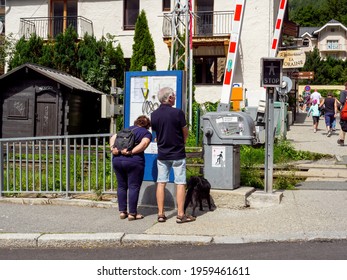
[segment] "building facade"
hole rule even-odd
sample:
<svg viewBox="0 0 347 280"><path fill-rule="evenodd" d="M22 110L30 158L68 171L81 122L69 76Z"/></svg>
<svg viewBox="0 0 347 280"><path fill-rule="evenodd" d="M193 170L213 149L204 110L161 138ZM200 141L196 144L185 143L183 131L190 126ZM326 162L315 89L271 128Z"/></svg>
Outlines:
<svg viewBox="0 0 347 280"><path fill-rule="evenodd" d="M305 52L309 52L314 50L314 47L318 49L322 59L326 59L328 55L337 59L346 60L347 56L347 27L335 20L331 20L322 27L300 27L299 32L299 36L297 40L297 45L301 47Z"/></svg>
<svg viewBox="0 0 347 280"><path fill-rule="evenodd" d="M155 47L157 70L167 70L170 60L171 35L168 31L168 20L175 5L175 0L68 0L7 0L5 8L6 35L12 34L17 40L23 36L27 38L34 32L42 38L54 37L70 25L74 26L80 38L87 32L94 35L98 39L107 34L115 35L115 45L120 44L123 50L125 58L129 60L132 54L132 48L135 24L137 17L141 10L145 10ZM235 7L235 1L225 0L191 0L194 15L193 26L193 57L195 64L195 99L201 103L206 101L217 102L221 97L223 77L231 28L232 17ZM236 68L234 82L242 87L244 100L251 106L257 106L260 99L265 99L265 89L260 86L260 58L269 56L272 38L280 0L255 0L246 2L245 12L241 37L239 55ZM181 0L182 5L189 2Z"/></svg>

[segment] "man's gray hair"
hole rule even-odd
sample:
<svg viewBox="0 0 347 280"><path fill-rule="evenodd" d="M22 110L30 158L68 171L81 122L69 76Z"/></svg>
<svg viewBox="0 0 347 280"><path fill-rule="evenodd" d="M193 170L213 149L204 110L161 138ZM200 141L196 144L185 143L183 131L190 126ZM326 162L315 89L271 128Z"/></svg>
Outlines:
<svg viewBox="0 0 347 280"><path fill-rule="evenodd" d="M161 89L160 89L158 93L158 99L160 103L167 103L169 99L169 97L175 95L175 93L173 89L169 87L165 87Z"/></svg>

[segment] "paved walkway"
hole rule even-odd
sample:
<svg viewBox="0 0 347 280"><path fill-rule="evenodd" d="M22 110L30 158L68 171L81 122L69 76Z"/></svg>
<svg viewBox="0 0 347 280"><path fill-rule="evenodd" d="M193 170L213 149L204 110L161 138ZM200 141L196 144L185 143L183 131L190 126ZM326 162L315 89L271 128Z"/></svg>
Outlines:
<svg viewBox="0 0 347 280"><path fill-rule="evenodd" d="M305 113L298 113L296 117L295 124L290 126L290 128L287 134L287 139L292 142L296 150L310 151L313 152L332 155L337 156L338 160L343 160L343 157L347 157L347 138L346 141L346 146L341 146L336 143L338 139L340 130L339 119L337 119L336 129L331 136L332 137L327 137L327 133L324 119L325 118L321 117L319 123L318 130L315 134L313 131L313 126L312 117L307 117Z"/></svg>
<svg viewBox="0 0 347 280"><path fill-rule="evenodd" d="M256 204L246 208L233 209L221 207L211 212L198 212L197 220L193 223L175 224L175 212L172 208L167 210L168 219L167 223L156 223L156 207L141 207L141 211L146 217L142 220L135 221L119 220L116 203L77 200L55 199L10 199L0 198L0 247L67 247L82 246L86 247L115 246L130 244L188 243L192 244L265 242L270 241L318 240L347 239L347 200L346 181L335 182L331 177L317 182L313 182L313 188L305 189L305 182L295 190L284 190L281 203L260 205ZM297 149L318 152L343 158L347 153L347 147L337 146L337 132L329 138L325 136L324 124L322 119L317 133L313 133L310 119L304 118L305 114L299 114L297 120L288 132L287 137ZM341 164L341 160L336 160L333 156L329 161L324 160L316 163L322 165ZM331 188L340 184L341 188Z"/></svg>

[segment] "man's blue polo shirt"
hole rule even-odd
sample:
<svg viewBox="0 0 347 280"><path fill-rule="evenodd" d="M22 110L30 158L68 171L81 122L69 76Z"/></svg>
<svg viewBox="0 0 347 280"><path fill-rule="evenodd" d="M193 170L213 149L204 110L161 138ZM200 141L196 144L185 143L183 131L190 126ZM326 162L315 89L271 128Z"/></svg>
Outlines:
<svg viewBox="0 0 347 280"><path fill-rule="evenodd" d="M183 111L179 109L173 107L167 104L161 104L160 107L151 114L151 122L152 128L156 133L157 142L158 148L158 160L178 160L186 158L185 149L184 138L182 128L187 125Z"/></svg>

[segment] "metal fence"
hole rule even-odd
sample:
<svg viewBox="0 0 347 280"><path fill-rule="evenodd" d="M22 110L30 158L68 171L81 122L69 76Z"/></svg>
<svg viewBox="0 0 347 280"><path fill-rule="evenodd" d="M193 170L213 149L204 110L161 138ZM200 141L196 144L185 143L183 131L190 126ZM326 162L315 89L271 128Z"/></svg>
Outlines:
<svg viewBox="0 0 347 280"><path fill-rule="evenodd" d="M94 134L92 135L74 135L60 136L0 139L0 197L6 194L40 193L65 194L67 197L72 194L90 193L105 194L116 194L116 177L112 168L112 157L109 147L109 143L110 134Z"/></svg>
<svg viewBox="0 0 347 280"><path fill-rule="evenodd" d="M55 38L58 34L63 33L67 27L72 27L77 33L78 38L82 39L86 33L92 36L94 34L92 21L88 19L81 16L72 16L68 17L58 16L53 17L40 17L20 18L20 23L19 34L22 38L23 35L25 39L29 39L33 33L45 40L47 40L51 38Z"/></svg>
<svg viewBox="0 0 347 280"><path fill-rule="evenodd" d="M194 12L194 28L192 31L193 36L197 37L224 36L228 36L231 32L233 12L213 11L209 12ZM165 13L163 17L163 21L162 30L164 37L172 37L172 13ZM181 34L184 34L186 26L180 25L180 29ZM179 15L181 22L185 22L184 19L185 15Z"/></svg>

